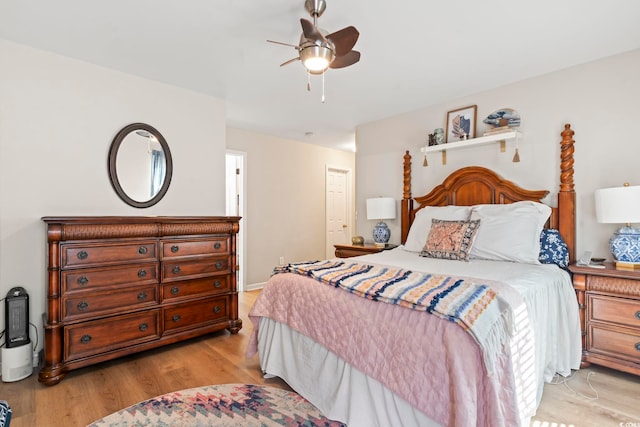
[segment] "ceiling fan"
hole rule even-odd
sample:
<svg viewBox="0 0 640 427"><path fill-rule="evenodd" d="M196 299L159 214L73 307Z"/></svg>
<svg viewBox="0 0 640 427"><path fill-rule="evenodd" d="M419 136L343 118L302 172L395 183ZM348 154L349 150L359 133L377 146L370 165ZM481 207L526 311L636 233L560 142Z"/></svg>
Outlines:
<svg viewBox="0 0 640 427"><path fill-rule="evenodd" d="M353 50L359 36L358 30L353 25L329 34L317 26L317 21L326 9L326 0L305 0L305 8L313 19L313 23L301 17L302 34L298 45L268 40L269 42L292 47L297 50L298 56L283 63L279 66L284 66L296 61L300 60L310 74L323 74L329 68L343 68L357 63L360 59L360 52ZM309 82L306 89L310 90Z"/></svg>

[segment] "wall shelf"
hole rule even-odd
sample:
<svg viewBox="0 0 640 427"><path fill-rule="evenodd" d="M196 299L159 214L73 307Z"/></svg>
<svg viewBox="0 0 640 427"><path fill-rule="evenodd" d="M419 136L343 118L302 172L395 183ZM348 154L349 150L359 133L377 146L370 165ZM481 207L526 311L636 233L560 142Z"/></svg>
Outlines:
<svg viewBox="0 0 640 427"><path fill-rule="evenodd" d="M422 147L421 151L424 155L426 161L426 155L429 153L438 152L442 152L442 165L446 164L446 151L450 150L466 148L494 143L499 143L501 152L505 151L506 140L516 140L516 142L521 138L522 133L518 131L511 131L474 138L472 139L437 145Z"/></svg>

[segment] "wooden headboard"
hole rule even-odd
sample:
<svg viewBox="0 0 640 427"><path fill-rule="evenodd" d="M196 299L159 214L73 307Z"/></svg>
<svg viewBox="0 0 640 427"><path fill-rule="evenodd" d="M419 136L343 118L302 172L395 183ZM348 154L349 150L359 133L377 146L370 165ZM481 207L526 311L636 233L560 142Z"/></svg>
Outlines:
<svg viewBox="0 0 640 427"><path fill-rule="evenodd" d="M528 190L502 178L496 173L486 168L475 166L465 167L454 172L427 194L413 199L411 195L411 156L407 150L404 156L404 179L401 220L401 243L405 243L416 212L426 206L493 204L504 204L527 200L539 202L550 193L545 190ZM558 229L569 249L570 261L575 261L576 227L574 176L574 132L567 123L561 133L560 188L558 194L557 207L552 207L552 212L547 227ZM418 203L418 207L414 209L414 200Z"/></svg>

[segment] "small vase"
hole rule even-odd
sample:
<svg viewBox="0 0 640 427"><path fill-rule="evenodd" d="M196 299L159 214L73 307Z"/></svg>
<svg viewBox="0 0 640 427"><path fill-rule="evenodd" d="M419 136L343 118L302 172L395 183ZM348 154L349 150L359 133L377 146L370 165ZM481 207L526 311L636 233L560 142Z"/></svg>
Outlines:
<svg viewBox="0 0 640 427"><path fill-rule="evenodd" d="M358 246L363 246L364 244L364 237L362 236L353 236L351 240L352 240L352 244Z"/></svg>

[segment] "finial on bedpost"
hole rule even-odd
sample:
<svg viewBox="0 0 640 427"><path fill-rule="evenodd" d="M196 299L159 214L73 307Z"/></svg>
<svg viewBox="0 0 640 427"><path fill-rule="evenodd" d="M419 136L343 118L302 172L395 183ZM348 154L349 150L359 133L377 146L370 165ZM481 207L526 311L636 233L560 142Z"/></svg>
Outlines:
<svg viewBox="0 0 640 427"><path fill-rule="evenodd" d="M411 199L411 156L409 150L406 150L404 157L404 167L403 178L404 176L403 183L403 199Z"/></svg>
<svg viewBox="0 0 640 427"><path fill-rule="evenodd" d="M575 141L573 139L574 131L570 128L570 124L565 124L565 130L561 134L562 138L561 147L561 165L560 188L561 191L574 191L574 171L573 167L574 163L574 145Z"/></svg>

